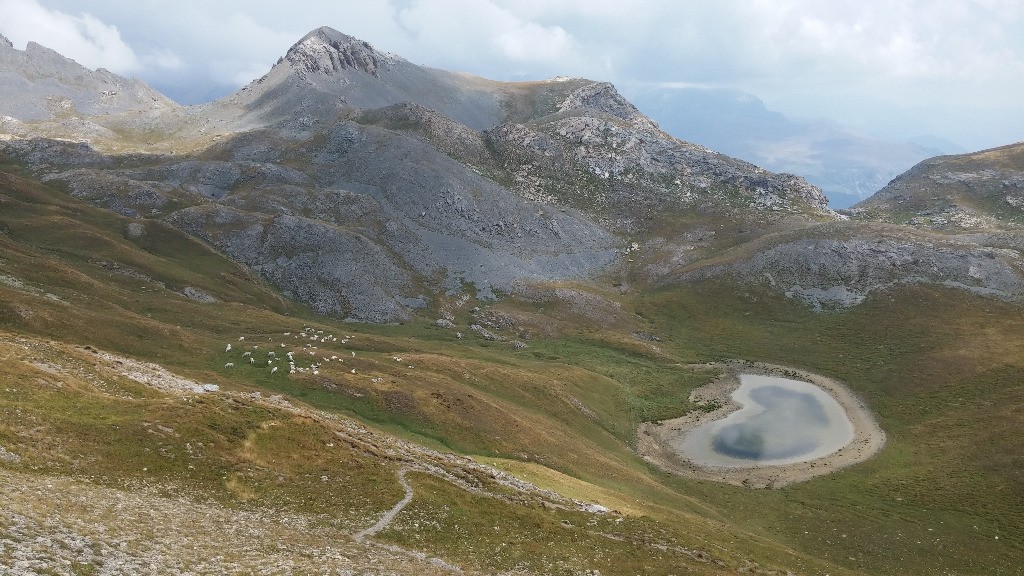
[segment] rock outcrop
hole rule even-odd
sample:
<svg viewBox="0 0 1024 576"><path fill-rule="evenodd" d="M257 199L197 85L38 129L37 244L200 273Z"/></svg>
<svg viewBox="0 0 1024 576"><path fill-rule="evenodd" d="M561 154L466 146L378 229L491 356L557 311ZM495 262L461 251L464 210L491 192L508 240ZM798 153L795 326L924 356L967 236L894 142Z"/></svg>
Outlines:
<svg viewBox="0 0 1024 576"><path fill-rule="evenodd" d="M760 251L748 258L727 264L697 266L672 278L672 282L693 282L716 277L731 277L741 282L763 284L806 303L817 311L840 310L859 305L871 294L905 284L924 283L944 286L1009 301L1024 299L1024 262L1018 250L991 247L963 240L931 238L911 233L898 234L861 231L858 235L840 234L835 237L809 237L777 244Z"/></svg>

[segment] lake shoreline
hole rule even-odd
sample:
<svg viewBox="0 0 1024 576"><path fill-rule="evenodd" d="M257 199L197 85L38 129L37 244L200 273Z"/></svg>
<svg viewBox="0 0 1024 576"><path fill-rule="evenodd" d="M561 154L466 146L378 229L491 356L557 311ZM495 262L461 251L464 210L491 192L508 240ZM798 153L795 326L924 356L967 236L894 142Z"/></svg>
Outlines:
<svg viewBox="0 0 1024 576"><path fill-rule="evenodd" d="M689 399L702 408L671 420L641 423L637 431L637 452L646 460L667 471L689 477L757 488L776 488L831 473L842 468L865 460L878 453L886 444L886 436L863 400L845 385L823 376L794 368L758 362L732 361L725 363L703 364L692 367L723 369L722 375L714 381L693 391ZM840 404L853 426L854 436L850 443L830 454L803 462L774 465L756 465L748 467L725 467L700 465L691 460L677 448L690 431L704 424L720 419L741 408L730 396L740 385L739 374L755 374L787 378L808 382L821 388Z"/></svg>

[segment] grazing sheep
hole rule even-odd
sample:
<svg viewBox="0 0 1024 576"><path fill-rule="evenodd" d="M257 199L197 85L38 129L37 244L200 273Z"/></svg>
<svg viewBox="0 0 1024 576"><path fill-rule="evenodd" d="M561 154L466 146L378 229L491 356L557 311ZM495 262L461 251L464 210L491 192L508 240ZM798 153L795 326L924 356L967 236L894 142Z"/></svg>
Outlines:
<svg viewBox="0 0 1024 576"><path fill-rule="evenodd" d="M234 363L229 362L224 365L225 368L230 368L234 367Z"/></svg>
<svg viewBox="0 0 1024 576"><path fill-rule="evenodd" d="M250 362L251 364L255 364L255 358L251 357L250 358Z"/></svg>
<svg viewBox="0 0 1024 576"><path fill-rule="evenodd" d="M232 348L232 345L229 343L228 343L225 350L225 354L226 352L230 352Z"/></svg>
<svg viewBox="0 0 1024 576"><path fill-rule="evenodd" d="M243 353L243 357L251 357L252 353L251 351L247 351Z"/></svg>
<svg viewBox="0 0 1024 576"><path fill-rule="evenodd" d="M271 373L271 374L275 373L278 369L276 366L272 368Z"/></svg>
<svg viewBox="0 0 1024 576"><path fill-rule="evenodd" d="M245 338L244 336L240 336L238 339L239 342L241 342L245 340Z"/></svg>

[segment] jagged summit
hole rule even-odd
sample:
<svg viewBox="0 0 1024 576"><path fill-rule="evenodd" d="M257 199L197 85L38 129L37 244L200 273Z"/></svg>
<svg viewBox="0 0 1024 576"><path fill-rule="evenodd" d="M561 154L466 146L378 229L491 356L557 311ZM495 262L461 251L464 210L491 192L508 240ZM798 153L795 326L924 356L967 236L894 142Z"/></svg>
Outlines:
<svg viewBox="0 0 1024 576"><path fill-rule="evenodd" d="M13 48L13 43L7 38L1 34L0 35L0 45L4 45L8 48Z"/></svg>
<svg viewBox="0 0 1024 576"><path fill-rule="evenodd" d="M266 75L250 84L224 102L229 106L240 104L246 109L240 116L250 123L253 118L259 123L330 117L340 108L374 109L405 102L413 102L434 110L478 130L490 128L502 121L501 100L494 97L500 83L468 75L416 65L400 57L378 51L371 44L328 27L321 27L311 31L294 44Z"/></svg>
<svg viewBox="0 0 1024 576"><path fill-rule="evenodd" d="M560 112L579 109L588 109L612 115L639 127L645 127L653 129L659 129L656 123L644 115L630 102L617 91L613 84L606 82L599 82L590 84L572 92L562 103L559 109Z"/></svg>
<svg viewBox="0 0 1024 576"><path fill-rule="evenodd" d="M325 26L316 29L307 34L287 51L285 59L298 70L313 74L330 74L347 69L361 71L378 78L382 69L387 67L395 57L378 52L371 44Z"/></svg>

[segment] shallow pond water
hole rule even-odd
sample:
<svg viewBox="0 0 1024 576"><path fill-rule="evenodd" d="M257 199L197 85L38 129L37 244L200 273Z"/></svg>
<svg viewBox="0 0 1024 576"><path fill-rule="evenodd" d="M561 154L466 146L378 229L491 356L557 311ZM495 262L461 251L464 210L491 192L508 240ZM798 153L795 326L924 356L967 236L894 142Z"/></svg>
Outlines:
<svg viewBox="0 0 1024 576"><path fill-rule="evenodd" d="M811 460L833 453L854 440L854 428L842 406L826 391L810 383L772 376L741 374L741 386L730 395L742 407L724 418L699 426L688 433L680 447L685 455L695 463L708 466L741 467L789 464Z"/></svg>

